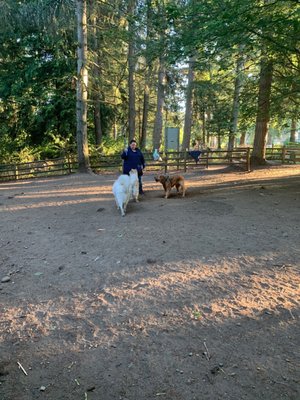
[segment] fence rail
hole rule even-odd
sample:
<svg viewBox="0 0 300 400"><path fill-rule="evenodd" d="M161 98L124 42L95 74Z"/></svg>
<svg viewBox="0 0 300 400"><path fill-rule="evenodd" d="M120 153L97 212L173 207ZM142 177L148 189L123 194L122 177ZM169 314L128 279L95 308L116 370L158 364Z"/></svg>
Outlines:
<svg viewBox="0 0 300 400"><path fill-rule="evenodd" d="M74 164L71 159L72 158L66 157L68 158L60 158L51 160L47 160L30 162L14 164L0 164L0 181L4 181L24 179L28 179L37 177L50 176L56 176L69 174L74 171Z"/></svg>
<svg viewBox="0 0 300 400"><path fill-rule="evenodd" d="M243 148L236 148L231 151L210 149L201 151L199 159L194 159L188 151L171 151L164 153L159 161L154 161L151 152L144 152L144 154L148 170L158 171L162 169L165 173L169 171L182 169L186 172L190 168L204 167L207 168L212 165L220 165L229 164L238 165L250 172L250 163L251 147L245 147ZM64 158L15 164L6 164L0 165L0 182L13 180L30 179L37 177L59 176L73 173L77 171L78 167L77 160L73 157L69 156ZM289 147L267 148L266 153L266 159L277 161L283 163L293 163L300 162L300 146ZM95 171L109 171L120 170L122 165L120 154L114 155L100 155L96 157L90 157L91 168Z"/></svg>
<svg viewBox="0 0 300 400"><path fill-rule="evenodd" d="M202 151L198 161L192 158L187 151L178 151L180 152L173 151L165 152L161 157L161 161L154 161L153 158L152 153L144 152L145 162L146 160L147 170L160 170L162 169L166 172L173 169L183 169L186 173L187 167L203 166L207 168L211 165L218 165L223 163L228 164L232 163L241 165L248 171L250 171L250 151L248 147L243 149L238 149L230 152L223 150L208 150ZM114 156L103 156L95 158L91 156L91 164L93 169L98 170L106 169L111 169L122 166L122 161L119 154Z"/></svg>

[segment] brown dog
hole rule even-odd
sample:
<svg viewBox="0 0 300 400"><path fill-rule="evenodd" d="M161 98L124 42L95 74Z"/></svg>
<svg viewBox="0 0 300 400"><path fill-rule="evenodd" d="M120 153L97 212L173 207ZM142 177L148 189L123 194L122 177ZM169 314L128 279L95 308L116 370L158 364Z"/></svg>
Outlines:
<svg viewBox="0 0 300 400"><path fill-rule="evenodd" d="M180 189L182 193L182 197L186 196L185 195L186 190L184 177L179 175L170 176L168 175L156 175L154 178L156 182L160 182L164 188L165 192L165 198L168 198L172 187L176 186L177 192L178 194Z"/></svg>

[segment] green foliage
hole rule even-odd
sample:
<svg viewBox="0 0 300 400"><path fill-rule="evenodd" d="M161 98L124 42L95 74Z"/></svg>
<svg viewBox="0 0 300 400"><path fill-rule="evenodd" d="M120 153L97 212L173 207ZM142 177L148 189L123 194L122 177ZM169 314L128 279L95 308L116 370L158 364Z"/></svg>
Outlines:
<svg viewBox="0 0 300 400"><path fill-rule="evenodd" d="M203 66L210 65L213 73L209 84L215 86L215 82L220 82L220 90L215 90L207 97L207 90L198 91L196 104L203 109L211 108L215 100L219 103L218 98L228 91L228 76L234 77L233 66L239 44L243 46L243 51L245 59L244 81L240 101L240 126L251 126L255 120L257 109L257 103L259 63L262 54L271 58L275 64L271 105L271 116L273 120L282 115L284 106L285 117L291 116L299 117L299 81L300 71L299 54L300 6L294 2L264 2L253 0L207 1L198 0L188 2L184 9L186 17L180 33L181 39L187 56L191 54L198 54L197 70L203 72ZM214 73L217 69L223 76L217 77ZM229 94L227 102L232 103L232 98Z"/></svg>
<svg viewBox="0 0 300 400"><path fill-rule="evenodd" d="M107 155L114 155L114 154L122 152L125 146L124 145L124 138L120 137L118 139L114 139L109 137L105 137L100 147L96 147L95 145L90 145L90 155L92 156L96 156L100 154Z"/></svg>
<svg viewBox="0 0 300 400"><path fill-rule="evenodd" d="M8 133L7 133L0 135L0 164L10 163L11 157L12 152L13 154L14 148L11 138Z"/></svg>
<svg viewBox="0 0 300 400"><path fill-rule="evenodd" d="M36 149L32 148L28 145L28 135L23 130L17 137L13 138L6 132L2 132L0 136L0 163L4 164L7 163L27 161L31 161L34 156Z"/></svg>
<svg viewBox="0 0 300 400"><path fill-rule="evenodd" d="M49 133L57 134L67 137L71 131L75 134L75 120L74 115L75 93L72 83L72 78L76 70L75 45L72 30L64 29L59 29L59 36L55 32L46 31L42 21L47 16L34 14L34 1L15 4L9 2L14 15L8 30L0 32L5 45L0 50L1 63L0 68L1 78L0 87L0 116L1 126L6 128L0 130L0 136L7 132L11 137L11 146L18 152L22 146L35 147L44 143ZM37 2L36 6L40 7L42 2ZM24 141L24 131L27 135ZM32 18L28 21L29 13Z"/></svg>
<svg viewBox="0 0 300 400"><path fill-rule="evenodd" d="M300 74L299 42L300 24L300 4L294 1L226 0L195 0L137 1L135 15L129 18L127 14L128 1L115 0L111 2L88 2L89 52L89 88L88 122L89 142L92 154L100 152L110 154L121 151L124 145L124 136L115 140L110 138L114 125L119 135L128 124L128 80L127 61L128 21L132 19L134 27L136 59L135 84L136 94L137 126L141 127L145 83L149 83L148 143L150 148L156 107L157 71L159 59L163 58L166 67L164 123L183 127L183 119L187 68L183 67L189 56L195 57L194 110L193 137L200 137L203 112L207 117L207 130L210 135L227 135L229 130L236 73L235 68L239 46L243 45L244 66L239 115L238 133L247 131L253 136L256 116L259 75L259 62L262 54L271 58L274 64L274 73L271 97L271 133L274 137L280 132L289 130L291 118L300 120L299 78ZM0 18L0 38L2 45L0 49L0 162L13 159L50 158L59 156L67 151L76 152L76 79L76 18L73 0L3 0ZM95 133L94 110L100 108L103 142L99 149L95 145Z"/></svg>
<svg viewBox="0 0 300 400"><path fill-rule="evenodd" d="M67 138L49 133L42 144L34 147L28 144L28 135L24 132L18 135L15 139L11 138L9 134L0 135L0 163L4 164L7 163L14 163L35 161L37 160L52 159L64 156L69 153L76 154L76 147L73 139L71 135Z"/></svg>

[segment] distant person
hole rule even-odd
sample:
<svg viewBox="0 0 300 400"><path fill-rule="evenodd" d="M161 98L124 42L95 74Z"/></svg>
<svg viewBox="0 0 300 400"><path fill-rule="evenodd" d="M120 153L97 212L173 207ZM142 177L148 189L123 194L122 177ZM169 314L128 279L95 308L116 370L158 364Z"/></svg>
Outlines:
<svg viewBox="0 0 300 400"><path fill-rule="evenodd" d="M137 146L137 144L136 140L132 139L129 144L129 146L125 149L121 155L121 157L123 160L123 174L129 175L129 173L131 169L135 169L138 171L139 189L139 194L144 194L143 188L142 185L142 179L143 171L145 167L145 161L143 153L141 151Z"/></svg>
<svg viewBox="0 0 300 400"><path fill-rule="evenodd" d="M188 153L195 161L197 165L200 160L200 157L202 152L203 151L199 149L199 142L197 141L193 141L192 143L192 147L188 152Z"/></svg>
<svg viewBox="0 0 300 400"><path fill-rule="evenodd" d="M154 149L153 156L154 161L162 161L162 159L158 151L158 149Z"/></svg>

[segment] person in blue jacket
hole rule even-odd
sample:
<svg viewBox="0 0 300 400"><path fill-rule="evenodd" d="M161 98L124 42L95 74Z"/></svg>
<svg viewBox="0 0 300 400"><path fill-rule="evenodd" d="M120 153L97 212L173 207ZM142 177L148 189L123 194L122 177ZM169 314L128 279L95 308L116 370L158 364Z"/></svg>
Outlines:
<svg viewBox="0 0 300 400"><path fill-rule="evenodd" d="M137 142L133 139L129 142L129 146L125 149L121 155L121 157L123 160L123 174L125 174L129 175L130 170L133 169L137 169L138 173L139 185L139 194L144 194L143 188L142 185L142 180L143 170L145 167L145 163L144 156L140 149L137 146Z"/></svg>

